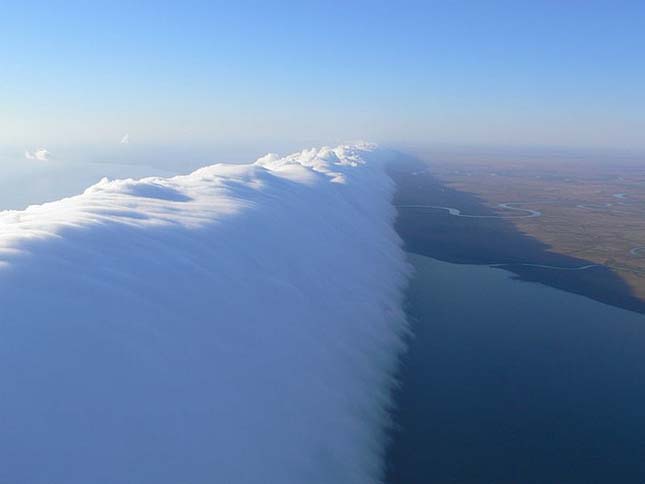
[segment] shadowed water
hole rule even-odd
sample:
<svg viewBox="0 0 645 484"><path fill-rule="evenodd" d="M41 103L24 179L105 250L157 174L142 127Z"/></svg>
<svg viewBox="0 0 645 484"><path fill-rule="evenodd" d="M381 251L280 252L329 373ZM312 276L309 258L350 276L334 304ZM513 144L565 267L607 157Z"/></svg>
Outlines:
<svg viewBox="0 0 645 484"><path fill-rule="evenodd" d="M501 214L486 205L476 196L447 186L433 176L428 170L429 165L411 157L401 155L398 162L390 167L390 174L398 185L394 204L400 206L396 229L404 241L407 251L449 262L487 265L502 264L522 280L539 282L554 287L586 296L619 307L645 313L645 301L635 297L630 288L619 275L607 267L597 265L590 261L553 252L548 245L519 231L509 218L496 218ZM446 210L427 208L406 208L410 206L458 207L463 214L476 214L484 217L476 218L449 215ZM550 267L575 268L590 266L587 270L554 270ZM513 200L515 207L536 208L529 205L521 205L525 200ZM503 216L519 215L511 211Z"/></svg>
<svg viewBox="0 0 645 484"><path fill-rule="evenodd" d="M536 284L518 282L505 270L480 266L451 264L416 255L409 255L417 271L409 289L408 311L415 334L401 372L402 386L397 398L398 410L395 419L399 429L394 435L388 458L390 484L467 483L645 483L645 384L645 316L614 307L574 294Z"/></svg>
<svg viewBox="0 0 645 484"><path fill-rule="evenodd" d="M396 224L416 271L408 293L407 311L414 335L402 365L394 419L396 426L387 457L387 484L476 483L521 484L634 483L645 483L645 358L645 302L634 296L625 282L608 268L549 251L545 244L517 231L508 219L455 217L443 210L401 210ZM433 177L417 159L404 158L390 170L398 186L395 204L457 207L467 214L496 215L475 196L446 187Z"/></svg>

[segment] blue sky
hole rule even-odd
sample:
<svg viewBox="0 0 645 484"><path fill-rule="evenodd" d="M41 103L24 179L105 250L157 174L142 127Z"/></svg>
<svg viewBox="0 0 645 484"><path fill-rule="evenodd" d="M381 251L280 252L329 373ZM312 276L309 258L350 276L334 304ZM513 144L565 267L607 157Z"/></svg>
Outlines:
<svg viewBox="0 0 645 484"><path fill-rule="evenodd" d="M548 145L645 149L645 2L574 1L486 2L365 2L244 2L98 2L3 2L0 26L0 145L68 149L115 147L126 132L132 145L214 147L255 146L268 149L359 139L395 144L420 145L439 143L509 145Z"/></svg>

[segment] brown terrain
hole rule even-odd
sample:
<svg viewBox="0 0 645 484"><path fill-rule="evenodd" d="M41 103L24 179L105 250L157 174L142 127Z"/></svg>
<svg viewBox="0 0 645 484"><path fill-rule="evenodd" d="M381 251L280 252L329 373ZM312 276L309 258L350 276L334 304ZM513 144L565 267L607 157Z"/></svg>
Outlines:
<svg viewBox="0 0 645 484"><path fill-rule="evenodd" d="M428 172L446 187L473 195L495 214L504 218L520 232L545 244L549 251L583 260L606 267L627 283L634 296L645 301L645 164L627 163L622 166L607 163L576 161L557 163L550 161L461 161L439 162L435 160L429 164ZM531 217L529 210L541 213ZM499 205L510 204L511 210ZM463 214L469 213L461 207ZM511 208L528 210L523 212Z"/></svg>

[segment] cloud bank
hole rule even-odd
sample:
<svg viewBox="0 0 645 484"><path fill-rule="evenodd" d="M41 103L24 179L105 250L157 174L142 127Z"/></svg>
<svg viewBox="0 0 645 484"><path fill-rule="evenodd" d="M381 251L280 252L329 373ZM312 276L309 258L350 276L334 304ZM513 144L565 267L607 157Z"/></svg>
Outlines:
<svg viewBox="0 0 645 484"><path fill-rule="evenodd" d="M375 483L382 478L382 461L391 385L406 326L400 304L408 270L394 226L393 184L383 170L384 153L365 145L305 151L283 158L271 154L250 165L212 165L185 176L101 181L80 195L20 211L0 211L0 379L2 383L0 449L0 481L15 484L214 483Z"/></svg>

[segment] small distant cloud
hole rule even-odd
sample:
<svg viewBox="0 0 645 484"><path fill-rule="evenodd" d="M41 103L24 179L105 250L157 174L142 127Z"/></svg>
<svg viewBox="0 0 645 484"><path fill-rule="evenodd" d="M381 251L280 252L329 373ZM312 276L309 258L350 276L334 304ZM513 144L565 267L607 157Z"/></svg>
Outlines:
<svg viewBox="0 0 645 484"><path fill-rule="evenodd" d="M47 149L43 148L40 148L32 152L25 150L25 158L31 160L48 161L50 157L51 153Z"/></svg>
<svg viewBox="0 0 645 484"><path fill-rule="evenodd" d="M129 142L129 134L125 134L121 139L120 144L128 144Z"/></svg>

